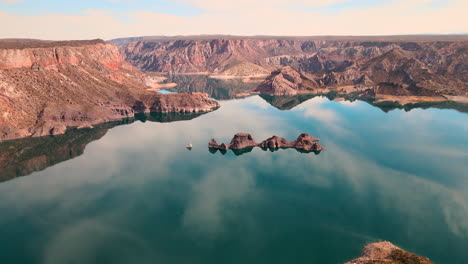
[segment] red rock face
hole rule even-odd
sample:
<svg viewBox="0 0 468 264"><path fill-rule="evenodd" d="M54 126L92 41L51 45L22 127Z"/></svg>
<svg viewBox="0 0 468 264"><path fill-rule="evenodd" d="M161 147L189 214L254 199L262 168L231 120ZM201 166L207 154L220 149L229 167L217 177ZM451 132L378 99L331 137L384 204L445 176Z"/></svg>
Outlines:
<svg viewBox="0 0 468 264"><path fill-rule="evenodd" d="M146 76L124 60L116 46L102 41L48 42L20 43L7 43L0 41L0 139L11 139L29 136L37 136L63 134L69 126L85 126L133 116L135 112L206 112L219 107L218 103L208 98L204 93L164 95L146 91Z"/></svg>
<svg viewBox="0 0 468 264"><path fill-rule="evenodd" d="M468 67L466 66L468 45L468 41L465 37L458 40L446 40L442 39L414 40L401 40L393 38L386 40L349 40L288 39L241 39L237 38L227 39L138 40L130 43L122 42L121 48L127 61L144 71L167 72L176 73L201 72L220 73L242 62L253 63L268 68L279 68L283 66L292 66L300 72L310 74L319 86L332 87L350 85L365 88L375 88L377 93L393 95L421 95L430 96L438 94L457 95L468 95ZM288 94L295 89L285 86L281 93Z"/></svg>
<svg viewBox="0 0 468 264"><path fill-rule="evenodd" d="M32 68L33 66L37 69L51 69L58 70L59 67L64 66L77 65L81 63L85 63L86 60L97 61L102 65L114 70L125 68L129 70L133 70L131 66L124 62L122 56L119 52L118 48L114 45L109 43L98 43L100 44L72 47L74 46L63 46L47 48L35 48L13 49L0 49L0 69Z"/></svg>

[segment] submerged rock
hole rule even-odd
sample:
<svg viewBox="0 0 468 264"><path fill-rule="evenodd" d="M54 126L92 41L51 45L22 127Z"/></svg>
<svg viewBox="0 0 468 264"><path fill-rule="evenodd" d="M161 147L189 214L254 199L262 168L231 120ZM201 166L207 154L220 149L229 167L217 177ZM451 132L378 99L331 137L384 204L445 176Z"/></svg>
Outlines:
<svg viewBox="0 0 468 264"><path fill-rule="evenodd" d="M255 147L260 147L265 149L269 149L273 150L283 148L294 148L303 152L313 152L317 153L325 149L325 148L318 143L319 139L312 136L306 133L300 134L296 141L289 141L283 138L277 136L273 136L265 140L258 144L249 133L237 133L228 145L223 143L219 145L213 138L208 144L208 147L212 150L216 149L225 150L225 151L229 149L236 150L240 150L249 149L248 153Z"/></svg>
<svg viewBox="0 0 468 264"><path fill-rule="evenodd" d="M354 260L344 263L347 264L435 264L427 258L419 256L413 253L408 252L396 246L389 242L381 242L369 244L363 248L363 256Z"/></svg>

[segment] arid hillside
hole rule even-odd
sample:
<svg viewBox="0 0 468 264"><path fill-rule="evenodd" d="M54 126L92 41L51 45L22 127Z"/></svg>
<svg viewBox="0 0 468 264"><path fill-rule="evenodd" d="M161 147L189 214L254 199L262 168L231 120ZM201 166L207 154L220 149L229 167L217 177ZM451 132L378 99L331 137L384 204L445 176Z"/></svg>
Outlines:
<svg viewBox="0 0 468 264"><path fill-rule="evenodd" d="M164 95L147 91L147 84L153 83L152 77L142 73L124 60L117 47L101 40L56 42L31 40L0 40L0 122L0 139L10 139L31 136L39 136L61 134L70 126L82 127L117 119L132 117L137 112L188 112L209 111L218 106L216 102L210 99L204 93Z"/></svg>

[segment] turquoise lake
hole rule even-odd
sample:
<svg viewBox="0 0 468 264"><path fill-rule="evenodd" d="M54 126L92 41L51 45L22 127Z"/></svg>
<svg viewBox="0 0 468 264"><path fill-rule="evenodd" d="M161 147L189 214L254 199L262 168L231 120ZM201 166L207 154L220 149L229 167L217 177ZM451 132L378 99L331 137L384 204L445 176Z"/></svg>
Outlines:
<svg viewBox="0 0 468 264"><path fill-rule="evenodd" d="M333 101L326 97L271 97L258 95L235 99L235 94L251 85L182 77L197 84L179 86L172 91L205 91L220 101L221 107L214 112L203 114L163 114L143 115L131 120L98 125L94 129L72 130L62 136L16 140L0 143L0 155L11 157L0 166L0 263L175 263L297 263L340 264L359 256L365 243L387 240L407 250L429 258L439 264L464 264L468 256L468 114L451 107L402 109L382 109L361 101ZM228 143L237 132L248 132L259 142L273 135L295 140L300 133L305 132L319 138L326 149L317 155L313 153L306 154L290 149L271 152L256 148L246 153L211 153L206 146L211 138ZM184 147L189 143L194 144L191 152Z"/></svg>

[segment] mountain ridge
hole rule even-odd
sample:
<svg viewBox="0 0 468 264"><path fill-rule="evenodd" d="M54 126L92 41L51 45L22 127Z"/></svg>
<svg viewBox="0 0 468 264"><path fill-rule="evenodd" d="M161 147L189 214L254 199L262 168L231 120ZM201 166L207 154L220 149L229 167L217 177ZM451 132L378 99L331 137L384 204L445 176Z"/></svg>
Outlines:
<svg viewBox="0 0 468 264"><path fill-rule="evenodd" d="M395 36L392 41L384 41L377 38L359 40L357 36L350 40L324 39L317 38L313 40L301 38L281 39L262 39L250 38L214 39L206 38L191 40L187 38L173 38L138 40L121 45L120 49L127 61L143 71L173 74L199 73L220 74L236 64L248 63L267 68L280 68L284 66L290 66L305 74L314 75L316 79L322 79L322 86L363 86L372 84L376 87L387 84L407 91L407 87L417 87L436 92L437 94L458 95L468 96L468 68L467 64L468 36L462 35L457 40L449 41L442 37L437 40L401 41Z"/></svg>

